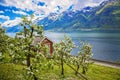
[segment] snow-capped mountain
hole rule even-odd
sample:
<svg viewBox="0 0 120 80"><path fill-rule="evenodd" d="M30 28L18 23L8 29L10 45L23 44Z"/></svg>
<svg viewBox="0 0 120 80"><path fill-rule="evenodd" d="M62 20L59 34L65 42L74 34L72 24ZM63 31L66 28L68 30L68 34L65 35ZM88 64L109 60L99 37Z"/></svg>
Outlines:
<svg viewBox="0 0 120 80"><path fill-rule="evenodd" d="M39 19L35 21L39 24L37 25L44 25L44 29L47 30L66 31L80 30L83 29L94 29L98 30L105 29L103 30L110 29L120 29L120 17L119 19L120 13L120 1L118 0L110 0L102 2L99 6L93 7L89 7L89 6L82 9L83 10L74 11L70 10L72 11L65 11L59 14L55 13L48 14L50 15L44 18L45 19L39 20ZM5 27L3 28L6 28L7 32L16 32L22 30L22 28L17 25L18 26L9 27L11 28Z"/></svg>

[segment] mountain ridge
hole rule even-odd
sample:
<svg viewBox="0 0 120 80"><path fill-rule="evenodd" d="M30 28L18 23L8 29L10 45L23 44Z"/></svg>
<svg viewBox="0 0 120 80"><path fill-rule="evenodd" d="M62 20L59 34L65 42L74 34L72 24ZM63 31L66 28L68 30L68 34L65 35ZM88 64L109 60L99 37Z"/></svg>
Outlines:
<svg viewBox="0 0 120 80"><path fill-rule="evenodd" d="M119 5L120 1L118 0L110 0L102 2L99 6L95 7L87 7L82 9L82 10L74 12L71 11L67 12L63 12L63 16L61 17L62 18L54 21L50 21L53 23L49 23L49 19L47 19L47 16L46 18L47 20L43 19L43 20L38 21L38 25L39 23L41 26L42 22L44 26L45 25L44 22L48 23L47 24L45 27L45 30L49 30L49 29L53 30L64 31L62 30L66 31L71 30L71 31L74 30L89 29L96 30L103 30L101 29L105 30L120 29L120 22L119 24L120 18L120 3ZM70 17L67 15L72 14L70 15L75 17ZM86 8L86 12L85 10Z"/></svg>
<svg viewBox="0 0 120 80"><path fill-rule="evenodd" d="M83 10L71 11L73 10L69 11L64 11L64 12L59 14L59 15L55 13L52 13L48 16L41 20L37 20L37 24L39 25L43 25L44 26L44 30L62 31L71 31L88 30L120 30L120 0L108 0L103 2L98 6L94 7L90 7L88 6L82 9ZM6 32L12 32L11 30L13 29L17 29L13 31L13 32L17 32L23 30L18 26L20 25L17 25L9 28L3 27L6 28Z"/></svg>

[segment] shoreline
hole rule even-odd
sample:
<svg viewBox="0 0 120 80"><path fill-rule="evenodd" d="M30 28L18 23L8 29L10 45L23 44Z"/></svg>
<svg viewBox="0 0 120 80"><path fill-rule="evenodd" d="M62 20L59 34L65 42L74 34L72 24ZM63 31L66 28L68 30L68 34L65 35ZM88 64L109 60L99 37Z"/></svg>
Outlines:
<svg viewBox="0 0 120 80"><path fill-rule="evenodd" d="M91 59L92 62L93 60L94 64L96 64L109 67L116 68L120 69L120 63L112 62L99 60L95 59Z"/></svg>

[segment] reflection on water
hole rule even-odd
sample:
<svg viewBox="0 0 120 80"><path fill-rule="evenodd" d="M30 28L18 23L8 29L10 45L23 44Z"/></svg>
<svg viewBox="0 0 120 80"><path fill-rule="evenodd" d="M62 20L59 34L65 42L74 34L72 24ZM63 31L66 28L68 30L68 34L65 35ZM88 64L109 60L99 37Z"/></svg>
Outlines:
<svg viewBox="0 0 120 80"><path fill-rule="evenodd" d="M46 36L54 42L58 42L63 39L64 39L64 35L66 35L72 37L73 40L75 44L76 45L78 46L80 42L81 41L79 40L88 42L92 45L93 49L93 58L96 59L108 61L115 62L120 62L120 33L108 33L92 32L77 32L67 33L63 33L53 32L45 31L45 36ZM77 53L78 49L74 49L71 54L76 55L77 55ZM14 33L6 33L10 36L14 36L16 34Z"/></svg>

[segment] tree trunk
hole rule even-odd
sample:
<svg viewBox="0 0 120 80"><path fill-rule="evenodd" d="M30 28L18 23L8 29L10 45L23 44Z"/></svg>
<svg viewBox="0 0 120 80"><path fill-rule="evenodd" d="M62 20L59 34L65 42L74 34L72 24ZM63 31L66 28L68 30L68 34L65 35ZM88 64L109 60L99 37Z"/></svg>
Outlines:
<svg viewBox="0 0 120 80"><path fill-rule="evenodd" d="M38 80L38 79L34 73L33 76L34 80ZM30 70L33 71L32 66L30 66Z"/></svg>
<svg viewBox="0 0 120 80"><path fill-rule="evenodd" d="M25 25L24 28L24 36L26 39L26 34L27 34Z"/></svg>
<svg viewBox="0 0 120 80"><path fill-rule="evenodd" d="M30 67L30 54L28 54L27 57L27 66Z"/></svg>
<svg viewBox="0 0 120 80"><path fill-rule="evenodd" d="M79 74L83 79L88 80L88 78L84 75L78 72L78 76ZM70 68L76 72L76 69L75 69L69 64L65 62Z"/></svg>
<svg viewBox="0 0 120 80"><path fill-rule="evenodd" d="M31 30L31 34L30 36L32 39L34 29L32 26ZM33 74L34 80L38 80L38 79L35 74ZM31 46L29 44L29 52L31 48L30 49ZM28 56L31 57L31 55ZM32 72L32 67L31 70Z"/></svg>
<svg viewBox="0 0 120 80"><path fill-rule="evenodd" d="M77 69L75 74L77 75L78 73L78 71L80 67L81 66L77 65Z"/></svg>
<svg viewBox="0 0 120 80"><path fill-rule="evenodd" d="M81 65L83 66L82 69L82 74L86 75L84 74L86 74L86 70L84 66L86 64ZM84 59L85 55L83 55L82 59L82 63L85 63L85 57Z"/></svg>
<svg viewBox="0 0 120 80"><path fill-rule="evenodd" d="M61 66L62 70L61 75L65 76L64 75L64 68L63 57L63 52L61 55Z"/></svg>
<svg viewBox="0 0 120 80"><path fill-rule="evenodd" d="M34 80L38 80L38 78L34 75L33 74Z"/></svg>
<svg viewBox="0 0 120 80"><path fill-rule="evenodd" d="M82 69L82 74L84 74L85 76L86 72L84 66Z"/></svg>
<svg viewBox="0 0 120 80"><path fill-rule="evenodd" d="M27 56L27 66L29 67L31 63L30 64L30 59L31 55L29 54ZM31 30L30 38L32 38L34 29L33 27ZM31 48L30 43L29 46L29 51L30 53ZM25 37L26 37L26 36L25 35Z"/></svg>
<svg viewBox="0 0 120 80"><path fill-rule="evenodd" d="M64 68L63 59L61 65L62 66L62 70L61 74L64 75Z"/></svg>

